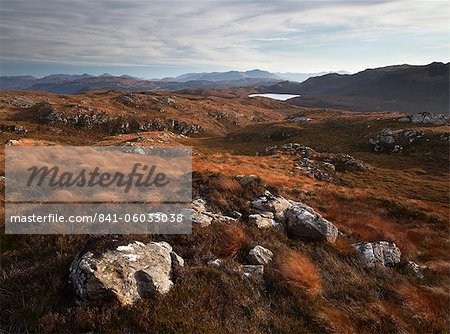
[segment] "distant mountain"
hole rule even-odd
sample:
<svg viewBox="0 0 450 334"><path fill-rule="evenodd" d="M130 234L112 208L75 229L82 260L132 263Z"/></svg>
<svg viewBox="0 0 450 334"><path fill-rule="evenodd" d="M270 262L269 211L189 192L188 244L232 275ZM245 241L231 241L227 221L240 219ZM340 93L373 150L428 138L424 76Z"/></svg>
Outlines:
<svg viewBox="0 0 450 334"><path fill-rule="evenodd" d="M333 72L305 73L294 73L290 72L282 73L281 72L273 73L266 71L257 69L243 72L239 71L217 72L189 73L178 76L174 78L164 78L163 81L173 81L182 82L196 80L201 80L217 82L218 81L240 80L247 79L262 79L285 80L302 82L311 77L327 74ZM340 74L346 74L349 72L343 71L339 71Z"/></svg>
<svg viewBox="0 0 450 334"><path fill-rule="evenodd" d="M137 78L127 75L117 76L113 76L107 73L98 76L94 76L87 74L76 75L62 74L52 74L39 79L31 76L6 76L0 77L0 90L22 90L70 94L81 93L93 89L114 90L170 90L170 91L193 88L205 88L212 89L232 87L263 86L271 86L285 79L302 81L319 73L273 73L257 69L247 71L210 72L198 73L188 73L172 78L155 79L147 80Z"/></svg>
<svg viewBox="0 0 450 334"><path fill-rule="evenodd" d="M279 72L274 73L276 76L282 79L290 81L298 82L302 82L310 78L311 77L321 76L327 74L333 73L344 74L349 74L349 72L345 71L339 71L335 72L328 72L308 73L297 73L287 72L283 73Z"/></svg>
<svg viewBox="0 0 450 334"><path fill-rule="evenodd" d="M363 111L385 110L406 112L413 113L427 111L438 113L449 113L449 64L435 62L425 66L400 65L369 69L352 75L328 74L318 77L312 77L302 83L288 82L280 82L272 86L262 88L264 92L298 94L302 96L288 101L291 103L302 106L338 108Z"/></svg>
<svg viewBox="0 0 450 334"><path fill-rule="evenodd" d="M22 90L28 87L34 83L38 79L32 76L1 76L0 79L0 88L4 90Z"/></svg>
<svg viewBox="0 0 450 334"><path fill-rule="evenodd" d="M35 85L56 84L61 84L67 82L72 82L76 80L84 79L93 77L87 74L78 75L60 74L52 74L39 79L32 76L0 76L0 90L30 90L29 88Z"/></svg>
<svg viewBox="0 0 450 334"><path fill-rule="evenodd" d="M221 80L191 80L187 81L161 80L144 80L125 75L119 77L105 74L98 76L93 76L85 74L81 75L53 74L40 79L32 77L0 77L0 90L21 90L56 93L71 94L83 93L92 90L122 90L131 91L146 90L151 91L164 90L173 91L191 88L207 88L212 89L232 87L263 86L273 85L281 79L264 78L266 77L257 78L262 73L255 73L255 71L250 71L249 75L243 77L234 75L223 76Z"/></svg>
<svg viewBox="0 0 450 334"><path fill-rule="evenodd" d="M266 71L256 69L254 70L242 72L238 71L219 72L203 73L189 73L178 76L174 78L168 78L172 81L180 82L193 81L199 81L197 80L206 81L210 81L214 82L223 81L239 80L252 79L267 79L280 80L281 78L274 74Z"/></svg>

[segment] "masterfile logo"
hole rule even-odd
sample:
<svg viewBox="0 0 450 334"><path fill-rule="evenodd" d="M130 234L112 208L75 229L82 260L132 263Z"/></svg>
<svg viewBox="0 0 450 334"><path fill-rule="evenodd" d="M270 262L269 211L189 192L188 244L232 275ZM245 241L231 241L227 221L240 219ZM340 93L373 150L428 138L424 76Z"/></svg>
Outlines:
<svg viewBox="0 0 450 334"><path fill-rule="evenodd" d="M192 197L192 156L190 147L163 147L141 146L103 147L66 147L50 146L16 147L6 147L5 189L6 233L128 233L190 233L190 205Z"/></svg>

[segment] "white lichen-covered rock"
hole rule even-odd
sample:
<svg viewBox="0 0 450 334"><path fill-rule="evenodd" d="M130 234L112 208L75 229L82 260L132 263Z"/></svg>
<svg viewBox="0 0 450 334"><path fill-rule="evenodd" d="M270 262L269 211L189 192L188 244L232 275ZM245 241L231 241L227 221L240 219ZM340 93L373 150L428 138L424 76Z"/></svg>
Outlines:
<svg viewBox="0 0 450 334"><path fill-rule="evenodd" d="M272 261L274 255L270 250L259 245L256 246L250 250L246 258L249 263L255 265L265 265Z"/></svg>
<svg viewBox="0 0 450 334"><path fill-rule="evenodd" d="M143 297L155 292L163 294L167 293L173 285L173 270L184 265L183 259L176 254L167 242L153 242L146 244L137 241L126 245L121 245L114 249L107 250L98 255L88 252L78 254L71 264L69 276L79 302L84 304L111 297L115 297L123 304L131 304Z"/></svg>
<svg viewBox="0 0 450 334"><path fill-rule="evenodd" d="M280 196L273 196L270 192L266 192L263 196L258 197L251 202L251 205L254 209L266 212L272 212L276 221L281 222L284 220L284 214L285 210L291 206L291 203L286 199Z"/></svg>
<svg viewBox="0 0 450 334"><path fill-rule="evenodd" d="M196 199L191 202L192 208L195 211L199 213L201 213L207 211L206 206L206 202L204 199L198 198L200 199Z"/></svg>
<svg viewBox="0 0 450 334"><path fill-rule="evenodd" d="M195 199L197 200L193 200L191 204L192 205L191 216L193 225L194 224L200 225L201 227L205 227L210 225L212 222L213 218L205 213L207 209L206 208L206 201L203 199Z"/></svg>
<svg viewBox="0 0 450 334"><path fill-rule="evenodd" d="M267 228L274 227L278 226L278 223L274 220L274 216L272 212L261 212L261 213L249 215L249 223L259 228Z"/></svg>
<svg viewBox="0 0 450 334"><path fill-rule="evenodd" d="M324 218L312 208L304 204L292 201L293 205L285 211L285 227L287 232L292 236L301 240L310 241L323 241L334 242L338 234L338 230L336 226Z"/></svg>
<svg viewBox="0 0 450 334"><path fill-rule="evenodd" d="M202 199L197 199L192 202L192 212L191 210L192 223L204 227L208 226L215 221L218 222L231 223L236 221L236 219L232 217L222 215L207 211L206 206L206 201Z"/></svg>
<svg viewBox="0 0 450 334"><path fill-rule="evenodd" d="M237 221L237 219L235 218L220 214L218 214L211 212L204 212L203 214L208 216L211 217L213 222L229 223L233 223Z"/></svg>
<svg viewBox="0 0 450 334"><path fill-rule="evenodd" d="M393 266L399 263L401 259L401 252L395 243L384 241L379 241L375 242L370 242L354 244L355 249L363 254L365 262L368 267L379 266Z"/></svg>

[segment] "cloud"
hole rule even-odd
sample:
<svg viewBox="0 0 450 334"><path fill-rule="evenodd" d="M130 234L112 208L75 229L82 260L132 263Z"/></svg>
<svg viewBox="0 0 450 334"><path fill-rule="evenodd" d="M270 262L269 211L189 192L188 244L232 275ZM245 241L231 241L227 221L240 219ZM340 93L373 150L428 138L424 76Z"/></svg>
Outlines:
<svg viewBox="0 0 450 334"><path fill-rule="evenodd" d="M2 61L33 62L107 66L130 66L163 65L216 66L234 68L248 68L261 67L273 70L299 70L299 63L310 69L331 67L348 68L354 60L353 55L363 63L388 61L382 54L391 54L392 63L399 62L398 48L409 54L414 50L419 53L413 60L436 56L448 57L448 50L441 40L448 37L448 22L449 16L447 2L404 1L386 1L325 2L319 1L198 1L194 2L174 1L77 0L73 1L44 0L38 1L16 0L2 0L1 11L0 53Z"/></svg>

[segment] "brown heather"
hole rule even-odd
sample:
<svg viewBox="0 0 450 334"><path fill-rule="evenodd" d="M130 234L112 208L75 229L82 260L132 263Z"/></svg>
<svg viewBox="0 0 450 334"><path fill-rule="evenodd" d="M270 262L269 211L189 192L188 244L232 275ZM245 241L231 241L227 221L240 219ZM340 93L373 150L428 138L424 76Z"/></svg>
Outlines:
<svg viewBox="0 0 450 334"><path fill-rule="evenodd" d="M185 260L186 266L167 295L141 301L125 308L112 301L99 306L82 307L77 305L68 278L68 268L75 255L90 241L96 241L100 250L111 241L108 236L32 235L0 235L1 259L0 286L0 332L5 333L373 333L449 333L450 260L449 243L449 142L436 139L416 143L399 154L376 154L370 150L366 140L384 128L411 128L439 136L449 133L449 127L399 123L388 113L354 113L338 110L301 108L284 102L245 98L252 88L219 90L190 90L183 93L162 92L157 94L174 97L178 107L164 106L165 114L152 107L146 109L120 104L117 99L124 92L91 92L86 94L68 95L22 92L0 92L1 125L23 125L29 130L26 135L0 131L0 140L20 139L20 145L118 145L141 136L149 140L145 145L188 145L193 147L193 196L206 199L209 210L226 214L237 209L244 217L236 224L217 223L205 228L194 227L192 235L153 235L123 236L121 242L166 240ZM250 200L267 190L310 205L335 224L343 234L334 244L308 243L290 239L284 234L273 229L261 230L247 224ZM48 101L65 115L70 115L73 105L81 105L113 115L133 115L139 119L176 118L188 123L201 125L207 132L188 137L174 136L165 131L152 131L114 135L101 126L90 129L79 126L39 121L33 109L14 107L14 101L20 97L34 103ZM349 154L371 166L371 172L339 172L331 183L319 181L293 167L292 157L282 155L273 157L256 155L270 145L296 142L322 152ZM397 242L403 254L401 266L381 270L366 268L351 246L353 242L381 240ZM257 244L272 250L276 259L265 267L264 282L257 284L248 280L231 268L242 263L247 250ZM423 281L408 273L406 263L409 259L426 266ZM258 175L261 180L250 186L241 186L233 177L240 174ZM299 113L314 120L304 125L285 121L286 116ZM207 260L224 257L225 270L207 267ZM0 152L0 171L4 170L4 148ZM232 115L228 118L220 118L224 111ZM0 187L4 195L4 181L0 179Z"/></svg>

